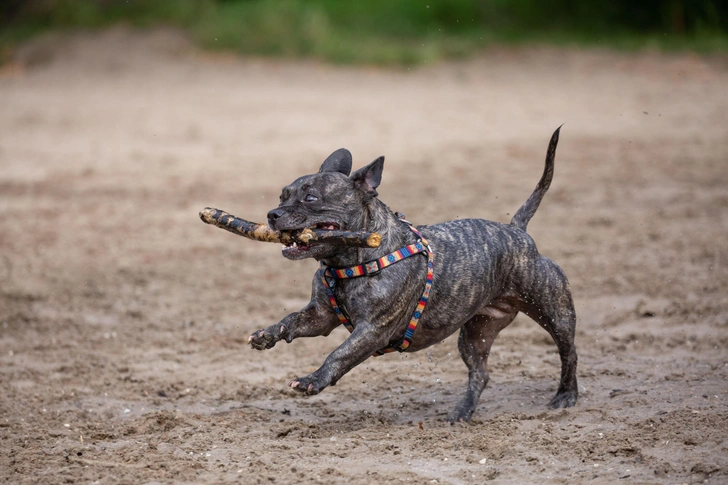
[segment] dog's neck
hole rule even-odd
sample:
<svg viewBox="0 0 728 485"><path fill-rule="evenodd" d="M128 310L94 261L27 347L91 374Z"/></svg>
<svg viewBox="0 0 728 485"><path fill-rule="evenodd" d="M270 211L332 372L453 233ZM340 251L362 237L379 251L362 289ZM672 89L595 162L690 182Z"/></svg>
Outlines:
<svg viewBox="0 0 728 485"><path fill-rule="evenodd" d="M414 242L416 237L398 217L382 202L378 198L373 198L365 206L356 225L356 230L361 230L369 232L375 232L381 235L382 241L378 248L349 248L332 257L323 259L322 262L327 266L338 268L354 266L386 255Z"/></svg>

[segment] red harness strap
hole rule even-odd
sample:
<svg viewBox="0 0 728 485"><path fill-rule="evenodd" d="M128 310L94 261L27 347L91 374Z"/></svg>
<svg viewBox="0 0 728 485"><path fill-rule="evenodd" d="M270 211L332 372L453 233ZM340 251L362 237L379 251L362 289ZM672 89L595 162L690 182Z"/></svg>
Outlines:
<svg viewBox="0 0 728 485"><path fill-rule="evenodd" d="M358 265L346 268L331 268L321 264L324 271L321 278L331 305L339 320L350 332L354 331L354 326L339 306L332 289L335 283L330 284L328 278L335 280L374 275L386 267L410 256L421 253L427 256L427 274L423 293L414 311L404 335L399 344L376 351L375 356L396 351L403 352L410 346L416 328L429 299L434 273L434 255L426 239L407 221L401 215L397 214L419 238L416 242L377 259Z"/></svg>

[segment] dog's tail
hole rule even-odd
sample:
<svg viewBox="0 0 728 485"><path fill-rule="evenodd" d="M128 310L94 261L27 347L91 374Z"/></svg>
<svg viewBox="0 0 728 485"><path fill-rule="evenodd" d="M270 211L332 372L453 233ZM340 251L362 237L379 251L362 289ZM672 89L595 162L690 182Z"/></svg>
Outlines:
<svg viewBox="0 0 728 485"><path fill-rule="evenodd" d="M509 223L525 231L528 223L535 213L539 206L542 199L550 186L553 176L555 154L560 132L561 125L553 134L549 143L546 156L544 172L534 191L522 207L521 206Z"/></svg>

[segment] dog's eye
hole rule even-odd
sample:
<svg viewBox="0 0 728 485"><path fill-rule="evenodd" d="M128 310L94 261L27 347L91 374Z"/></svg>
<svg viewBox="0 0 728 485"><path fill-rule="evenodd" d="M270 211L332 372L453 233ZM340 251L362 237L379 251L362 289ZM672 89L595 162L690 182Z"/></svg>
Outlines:
<svg viewBox="0 0 728 485"><path fill-rule="evenodd" d="M313 202L318 200L319 199L315 196L311 194L307 194L304 199L307 202Z"/></svg>

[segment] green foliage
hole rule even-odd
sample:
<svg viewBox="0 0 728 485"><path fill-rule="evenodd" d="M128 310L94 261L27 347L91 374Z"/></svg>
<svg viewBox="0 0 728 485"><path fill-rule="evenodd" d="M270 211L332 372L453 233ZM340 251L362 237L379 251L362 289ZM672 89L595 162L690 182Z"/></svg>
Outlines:
<svg viewBox="0 0 728 485"><path fill-rule="evenodd" d="M121 22L143 27L159 24L175 25L189 31L200 44L206 48L232 50L248 54L293 57L314 57L336 62L359 62L385 64L406 64L426 62L448 57L467 56L488 43L496 42L519 43L523 42L597 44L625 48L651 47L707 50L726 49L728 34L728 0L423 0L62 0L29 0L1 4L2 26L0 45L8 45L50 28L98 28Z"/></svg>

